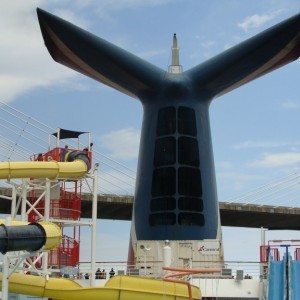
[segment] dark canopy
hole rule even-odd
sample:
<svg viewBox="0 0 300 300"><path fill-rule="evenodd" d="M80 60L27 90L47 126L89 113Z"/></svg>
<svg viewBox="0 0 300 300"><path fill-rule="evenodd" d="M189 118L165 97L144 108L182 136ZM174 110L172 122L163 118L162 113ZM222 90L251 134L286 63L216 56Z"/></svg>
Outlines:
<svg viewBox="0 0 300 300"><path fill-rule="evenodd" d="M82 134L88 132L82 132L70 130L62 129L60 127L59 132L59 137L60 139L77 138ZM53 136L58 137L58 132L56 132L52 134Z"/></svg>

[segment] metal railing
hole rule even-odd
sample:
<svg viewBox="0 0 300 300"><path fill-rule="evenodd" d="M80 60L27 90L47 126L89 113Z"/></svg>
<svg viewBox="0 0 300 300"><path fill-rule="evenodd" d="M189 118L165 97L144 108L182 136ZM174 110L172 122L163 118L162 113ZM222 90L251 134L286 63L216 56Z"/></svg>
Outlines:
<svg viewBox="0 0 300 300"><path fill-rule="evenodd" d="M127 262L121 261L113 261L109 262L96 262L96 269L104 270L108 274L112 267L116 274L122 274L135 276L150 277L159 278L163 276L165 272L162 269L162 262L151 262L151 269L139 268L133 265L128 265ZM260 269L261 263L256 261L255 262L249 261L225 261L219 274L209 274L197 275L197 277L214 277L227 279L232 278L236 279L237 273L241 274L240 270L244 274L243 279L260 278ZM84 274L88 273L91 277L96 275L91 274L91 266L89 262L80 262L78 269L79 277L83 278Z"/></svg>

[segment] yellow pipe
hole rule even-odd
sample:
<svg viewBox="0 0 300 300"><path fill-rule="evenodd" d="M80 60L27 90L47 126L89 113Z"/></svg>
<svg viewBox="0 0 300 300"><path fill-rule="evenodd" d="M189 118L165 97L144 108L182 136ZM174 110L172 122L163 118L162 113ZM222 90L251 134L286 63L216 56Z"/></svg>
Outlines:
<svg viewBox="0 0 300 300"><path fill-rule="evenodd" d="M14 226L21 226L28 225L31 223L24 221L20 221L13 219L12 221L11 219L11 224L9 225ZM2 224L6 225L6 219L0 219L0 224Z"/></svg>
<svg viewBox="0 0 300 300"><path fill-rule="evenodd" d="M41 161L27 162L0 162L0 179L19 178L45 178L54 179L58 178L62 179L71 178L81 178L88 172L88 168L86 164L83 160L78 159L72 162L61 162L53 161L45 162Z"/></svg>
<svg viewBox="0 0 300 300"><path fill-rule="evenodd" d="M62 237L62 232L60 228L57 224L49 222L45 222L43 221L38 223L44 228L46 235L46 241L43 248L45 250L50 250L55 249L60 245Z"/></svg>
<svg viewBox="0 0 300 300"><path fill-rule="evenodd" d="M98 299L113 300L159 300L163 299L172 300L185 300L189 299L188 291L185 285L181 283L166 282L161 280L155 279L144 278L133 276L114 276L102 287L83 287L74 281L69 279L63 279L51 278L47 280L44 277L14 273L9 279L9 291L15 293L31 295L40 297L69 300L80 300L85 299L94 300ZM201 294L199 288L192 286L192 300L201 299ZM1 285L2 283L2 274L0 274Z"/></svg>

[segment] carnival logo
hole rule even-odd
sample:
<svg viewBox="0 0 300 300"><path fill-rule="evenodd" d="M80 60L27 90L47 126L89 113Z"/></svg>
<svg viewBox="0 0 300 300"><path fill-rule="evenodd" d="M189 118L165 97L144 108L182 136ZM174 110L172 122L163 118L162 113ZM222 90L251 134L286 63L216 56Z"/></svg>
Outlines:
<svg viewBox="0 0 300 300"><path fill-rule="evenodd" d="M197 250L201 253L200 254L208 255L206 254L219 254L219 252L220 248L215 246L207 246L203 245L197 248L199 249Z"/></svg>

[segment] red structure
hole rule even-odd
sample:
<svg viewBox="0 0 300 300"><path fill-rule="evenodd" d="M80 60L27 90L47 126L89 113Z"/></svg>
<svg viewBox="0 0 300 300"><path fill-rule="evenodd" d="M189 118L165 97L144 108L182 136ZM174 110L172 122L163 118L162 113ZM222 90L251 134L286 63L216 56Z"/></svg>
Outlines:
<svg viewBox="0 0 300 300"><path fill-rule="evenodd" d="M79 263L80 251L80 227L77 225L65 226L63 225L69 221L79 221L81 213L82 185L82 180L74 179L67 180L59 180L51 181L50 203L49 212L49 218L52 222L56 222L61 228L63 236L62 241L59 247L50 251L48 261L49 267L53 267L61 269L63 267L77 267ZM32 179L33 187L29 195L28 200L31 204L31 208L28 213L28 222L37 222L46 219L44 219L46 207L45 206L45 194L39 187L45 183L45 179ZM87 156L91 166L92 154L90 148L82 150L57 147L43 154L37 154L32 157L32 160L37 161L47 161L54 160L60 162L67 162L69 153L83 153ZM37 261L36 268L37 264L41 265L41 261Z"/></svg>
<svg viewBox="0 0 300 300"><path fill-rule="evenodd" d="M260 247L260 262L263 263L268 263L269 261L269 257L272 256L274 261L279 261L280 259L280 254L278 248L270 247L272 246L263 245L261 246Z"/></svg>

